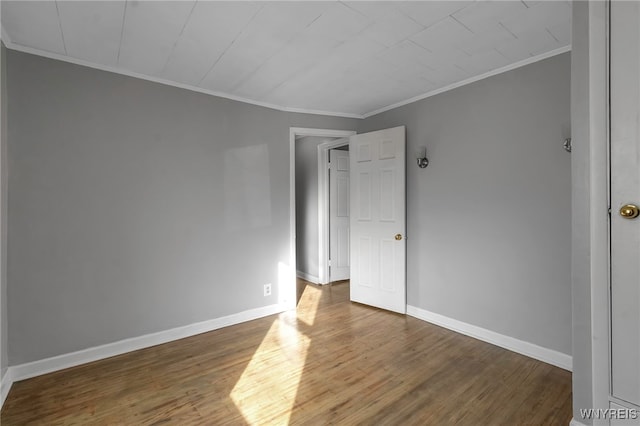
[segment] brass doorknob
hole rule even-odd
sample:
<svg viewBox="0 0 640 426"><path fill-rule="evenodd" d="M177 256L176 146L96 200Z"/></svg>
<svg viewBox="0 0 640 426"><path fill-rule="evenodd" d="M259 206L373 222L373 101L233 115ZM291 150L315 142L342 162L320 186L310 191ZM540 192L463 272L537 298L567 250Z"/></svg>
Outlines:
<svg viewBox="0 0 640 426"><path fill-rule="evenodd" d="M395 237L395 239L399 241L402 240L402 235L400 234L396 234Z"/></svg>
<svg viewBox="0 0 640 426"><path fill-rule="evenodd" d="M633 204L626 204L620 208L619 212L622 217L628 219L633 219L639 216L640 214L640 208L637 206Z"/></svg>

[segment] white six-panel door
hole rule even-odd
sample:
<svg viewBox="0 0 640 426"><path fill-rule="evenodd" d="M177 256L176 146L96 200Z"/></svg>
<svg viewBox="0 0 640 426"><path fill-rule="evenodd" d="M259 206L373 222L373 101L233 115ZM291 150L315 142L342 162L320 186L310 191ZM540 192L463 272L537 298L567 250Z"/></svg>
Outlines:
<svg viewBox="0 0 640 426"><path fill-rule="evenodd" d="M610 97L611 113L611 353L612 395L619 400L640 406L640 217L632 217L633 206L640 206L640 3L613 1L611 5L611 37L610 41L611 77Z"/></svg>
<svg viewBox="0 0 640 426"><path fill-rule="evenodd" d="M406 313L406 245L405 230L406 226L405 207L405 126L351 136L350 141L351 193L351 275L350 282L351 300L357 302L401 313Z"/></svg>
<svg viewBox="0 0 640 426"><path fill-rule="evenodd" d="M350 193L349 182L349 151L333 149L329 151L330 164L329 169L329 216L330 242L329 273L330 281L335 281L349 279L350 275L349 228Z"/></svg>

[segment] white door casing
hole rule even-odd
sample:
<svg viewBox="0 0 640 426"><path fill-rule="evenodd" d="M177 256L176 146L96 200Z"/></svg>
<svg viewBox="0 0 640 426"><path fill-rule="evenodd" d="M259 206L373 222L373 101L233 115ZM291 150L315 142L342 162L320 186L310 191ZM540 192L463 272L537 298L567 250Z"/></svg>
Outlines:
<svg viewBox="0 0 640 426"><path fill-rule="evenodd" d="M406 234L405 155L405 126L356 135L350 137L351 203L350 217L351 231L351 300L357 302L401 313L406 313Z"/></svg>
<svg viewBox="0 0 640 426"><path fill-rule="evenodd" d="M611 141L611 372L612 376L611 389L613 397L640 406L640 218L626 218L621 215L620 208L628 204L640 205L640 93L640 2L619 2L613 1L611 5L610 73Z"/></svg>
<svg viewBox="0 0 640 426"><path fill-rule="evenodd" d="M333 149L329 151L330 162L329 167L330 198L329 207L330 251L329 263L330 267L330 281L335 281L349 279L350 270L349 253L349 229L350 225L349 221L350 199L349 176L349 151Z"/></svg>

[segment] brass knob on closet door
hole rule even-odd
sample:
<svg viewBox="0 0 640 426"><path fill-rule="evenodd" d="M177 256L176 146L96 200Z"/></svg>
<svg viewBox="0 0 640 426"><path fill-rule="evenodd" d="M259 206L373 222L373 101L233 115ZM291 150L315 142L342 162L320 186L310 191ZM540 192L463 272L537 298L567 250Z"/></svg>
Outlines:
<svg viewBox="0 0 640 426"><path fill-rule="evenodd" d="M395 239L399 241L403 239L401 238L403 238L401 234L396 234L395 237Z"/></svg>
<svg viewBox="0 0 640 426"><path fill-rule="evenodd" d="M633 204L626 204L620 208L619 212L622 217L626 219L633 219L639 216L640 214L640 208L637 206Z"/></svg>

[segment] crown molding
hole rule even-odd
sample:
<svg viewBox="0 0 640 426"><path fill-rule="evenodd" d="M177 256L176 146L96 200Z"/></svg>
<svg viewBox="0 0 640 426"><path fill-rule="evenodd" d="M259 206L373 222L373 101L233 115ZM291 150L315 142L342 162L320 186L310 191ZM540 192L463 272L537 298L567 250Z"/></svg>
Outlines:
<svg viewBox="0 0 640 426"><path fill-rule="evenodd" d="M55 53L32 48L13 43L2 26L1 35L4 45L9 49L83 66L158 83L209 95L284 112L339 117L346 118L363 119L431 97L478 81L519 68L572 50L570 45L566 46L538 55L490 71L446 86L372 111L361 114L309 109L293 107L288 107L250 99L222 92L206 89L161 78L146 75L109 66L95 63Z"/></svg>
<svg viewBox="0 0 640 426"><path fill-rule="evenodd" d="M91 62L56 53L33 48L14 43L7 37L5 42L4 30L3 33L3 41L8 49L61 61L100 70L145 80L196 92L214 96L230 100L267 108L285 112L351 118L361 119L364 117L359 114L328 111L282 106L270 103L250 99L234 95L176 82L169 80L122 69L106 65Z"/></svg>
<svg viewBox="0 0 640 426"><path fill-rule="evenodd" d="M475 82L531 64L563 53L571 51L571 44L539 55L537 55L490 71L483 74L466 79L426 93L387 106L367 113L363 114L363 118L368 118L375 115L397 108L449 91L459 87L467 85Z"/></svg>

